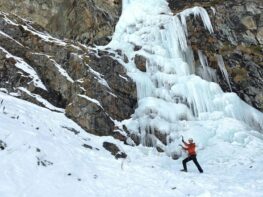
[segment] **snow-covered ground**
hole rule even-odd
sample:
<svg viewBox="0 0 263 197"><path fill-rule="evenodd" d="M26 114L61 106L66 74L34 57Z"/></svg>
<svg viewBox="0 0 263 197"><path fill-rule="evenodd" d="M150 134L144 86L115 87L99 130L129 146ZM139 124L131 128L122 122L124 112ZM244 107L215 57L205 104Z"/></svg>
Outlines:
<svg viewBox="0 0 263 197"><path fill-rule="evenodd" d="M220 128L213 128L213 121L207 122L212 130L220 130L222 136L209 141L203 148L198 140L197 144L202 147L198 152L198 159L204 170L204 174L200 174L192 163L188 163L189 173L180 172L182 158L178 160L173 160L164 153L159 153L153 148L141 147L131 147L123 144L110 137L98 137L87 133L62 113L53 112L30 103L10 96L4 93L0 93L0 139L6 143L7 147L0 151L0 197L53 197L116 196L175 196L179 197L190 196L242 196L261 197L263 192L263 136L257 132L241 133L234 137L235 131L232 136L228 131L235 127L235 122L226 119ZM113 142L128 154L128 158L117 160L101 146L104 141ZM92 146L93 150L83 147L83 143ZM199 128L197 121L195 129ZM237 143L239 135L241 142ZM245 128L237 128L243 131Z"/></svg>

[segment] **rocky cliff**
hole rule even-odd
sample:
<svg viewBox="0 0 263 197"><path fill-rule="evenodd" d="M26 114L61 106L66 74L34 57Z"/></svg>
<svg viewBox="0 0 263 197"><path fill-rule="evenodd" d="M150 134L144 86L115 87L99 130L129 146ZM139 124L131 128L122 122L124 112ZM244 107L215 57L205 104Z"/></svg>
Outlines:
<svg viewBox="0 0 263 197"><path fill-rule="evenodd" d="M111 53L94 50L74 41L68 40L60 40L49 35L43 28L36 24L11 14L4 13L0 13L0 82L1 90L10 94L56 111L63 111L65 108L66 115L74 120L89 132L98 135L115 135L114 130L114 121L119 121L128 118L133 112L136 101L136 92L135 85L126 74L124 68L113 58L119 53Z"/></svg>
<svg viewBox="0 0 263 197"><path fill-rule="evenodd" d="M218 82L225 91L230 91L228 84L221 72L217 60L217 56L218 54L222 55L226 68L228 72L232 91L236 92L243 100L263 112L263 27L263 1L259 0L235 0L231 1L217 0L196 0L192 1L176 0L169 0L170 7L175 14L189 7L198 6L203 6L209 13L214 29L214 33L210 34L203 26L200 21L190 19L187 21L189 34L189 43L193 48L196 61L196 65L200 64L198 54L198 50L201 50L207 57L209 66L217 71L215 72L219 78Z"/></svg>
<svg viewBox="0 0 263 197"><path fill-rule="evenodd" d="M89 1L85 0L24 0L11 0L13 1L0 0L0 10L10 13L15 14L27 19L35 22L54 34L62 38L68 38L88 43L105 43L109 40L108 36L112 35L114 27L120 14L121 6L121 0L93 0Z"/></svg>

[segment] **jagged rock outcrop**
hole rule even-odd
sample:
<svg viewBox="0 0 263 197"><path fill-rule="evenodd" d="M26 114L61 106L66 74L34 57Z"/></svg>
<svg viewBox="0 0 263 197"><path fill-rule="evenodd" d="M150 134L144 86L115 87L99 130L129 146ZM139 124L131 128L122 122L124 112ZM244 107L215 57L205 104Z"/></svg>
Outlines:
<svg viewBox="0 0 263 197"><path fill-rule="evenodd" d="M136 90L135 85L127 75L122 65L117 62L114 58L119 53L110 53L92 49L74 41L66 40L60 40L45 33L44 29L33 23L10 14L0 13L0 87L2 91L56 111L62 111L59 108L65 109L66 115L73 119L81 126L89 132L98 135L113 135L114 127L114 120L121 120L129 118L133 111L136 104Z"/></svg>
<svg viewBox="0 0 263 197"><path fill-rule="evenodd" d="M233 91L237 93L243 100L260 110L263 111L263 45L262 41L263 27L263 2L260 0L235 0L231 1L217 0L196 0L192 1L176 0L169 0L169 4L174 13L184 10L183 9L195 6L203 6L209 13L214 29L214 33L212 34L205 30L200 20L195 20L189 19L188 22L189 39L194 51L195 58L198 64L198 49L203 51L203 53L207 56L209 64L212 68L216 69L218 77L220 78L219 82L224 91L231 91L218 66L216 56L218 54L222 55L225 63L225 65L230 77L230 81Z"/></svg>
<svg viewBox="0 0 263 197"><path fill-rule="evenodd" d="M97 0L93 1L81 0L36 0L32 1L22 0L14 0L10 1L4 0L0 0L0 10L5 12L12 13L35 22L54 34L63 38L64 37L88 43L104 43L109 40L107 37L112 35L115 24L120 14L121 8L121 0Z"/></svg>

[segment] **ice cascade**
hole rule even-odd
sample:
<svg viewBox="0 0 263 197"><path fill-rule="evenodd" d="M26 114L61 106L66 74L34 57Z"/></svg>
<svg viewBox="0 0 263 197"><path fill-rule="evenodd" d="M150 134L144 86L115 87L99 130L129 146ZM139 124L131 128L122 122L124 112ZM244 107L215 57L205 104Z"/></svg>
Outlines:
<svg viewBox="0 0 263 197"><path fill-rule="evenodd" d="M113 52L120 49L127 57L129 63L125 63L120 58L119 60L126 69L128 74L137 83L138 102L138 106L131 119L123 122L127 126L130 131L141 135L141 143L151 145L165 144L165 142L156 137L160 133L171 135L180 129L180 125L188 121L199 121L208 120L216 114L220 117L227 117L235 119L260 130L263 128L263 117L262 113L246 104L234 93L224 93L218 84L204 79L196 75L196 71L192 49L187 45L187 28L186 19L191 15L201 18L206 29L213 34L213 28L208 15L205 9L200 7L189 8L174 16L169 8L168 3L164 0L123 0L123 11L117 26L111 42L106 46L99 48L102 50L110 50ZM136 67L135 60L136 55L145 57L146 61L145 66L147 72L142 72ZM230 86L227 74L222 62L222 59L218 56L219 65ZM203 67L207 66L203 57Z"/></svg>

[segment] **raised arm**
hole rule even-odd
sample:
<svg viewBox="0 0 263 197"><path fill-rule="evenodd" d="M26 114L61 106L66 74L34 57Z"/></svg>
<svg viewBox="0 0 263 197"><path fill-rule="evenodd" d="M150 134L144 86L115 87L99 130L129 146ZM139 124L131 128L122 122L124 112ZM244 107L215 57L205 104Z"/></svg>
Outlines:
<svg viewBox="0 0 263 197"><path fill-rule="evenodd" d="M185 142L183 136L182 137L182 142L183 142L185 146L189 146L189 144Z"/></svg>

